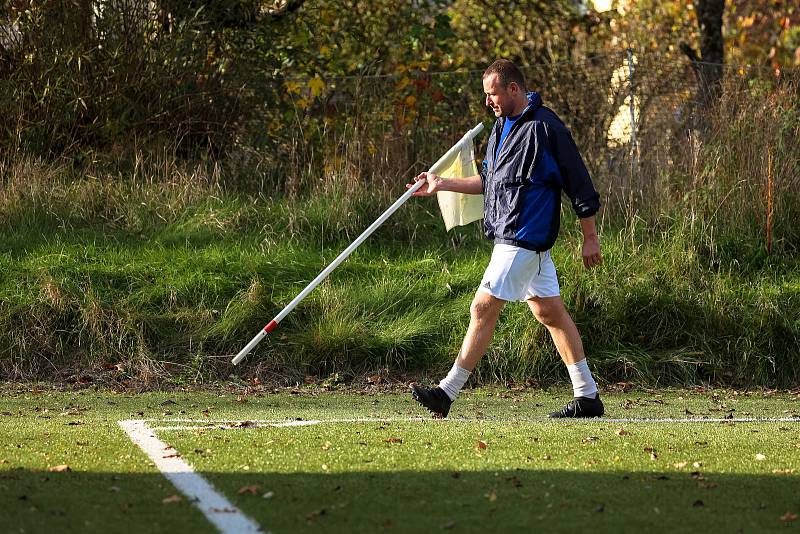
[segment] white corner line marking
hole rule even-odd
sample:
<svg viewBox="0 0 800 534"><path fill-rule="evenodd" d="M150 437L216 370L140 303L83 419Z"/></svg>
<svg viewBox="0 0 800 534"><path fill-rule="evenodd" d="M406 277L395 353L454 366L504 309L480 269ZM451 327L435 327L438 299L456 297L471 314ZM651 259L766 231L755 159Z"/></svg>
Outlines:
<svg viewBox="0 0 800 534"><path fill-rule="evenodd" d="M257 523L244 514L206 480L194 471L190 465L178 456L177 451L156 437L155 432L144 420L122 420L117 422L136 445L140 447L161 473L204 514L207 519L223 534L246 533L263 533L264 531Z"/></svg>
<svg viewBox="0 0 800 534"><path fill-rule="evenodd" d="M258 419L237 421L220 419L212 420L202 420L182 418L166 419L151 419L146 421L152 424L151 429L155 431L210 430L243 430L270 427L274 428L287 427L301 427L325 424L373 423L396 423L411 422L440 424L477 423L502 424L527 423L541 424L590 423L663 424L754 423L758 424L779 423L800 423L800 418L785 418L744 417L728 418L713 417L675 418L607 418L566 420L542 417L530 418L496 418L492 417L472 418L426 419L418 417L395 417L391 418L346 418L298 420L268 420Z"/></svg>

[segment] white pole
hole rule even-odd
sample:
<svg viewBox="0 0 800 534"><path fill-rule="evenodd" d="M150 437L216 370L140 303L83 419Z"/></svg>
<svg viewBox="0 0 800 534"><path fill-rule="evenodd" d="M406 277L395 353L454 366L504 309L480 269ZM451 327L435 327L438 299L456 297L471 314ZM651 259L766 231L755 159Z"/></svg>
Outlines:
<svg viewBox="0 0 800 534"><path fill-rule="evenodd" d="M270 332L274 329L281 320L289 313L364 241L426 182L421 180L417 182L397 200L351 244L342 252L311 282L269 323L233 358L232 363L236 365ZM483 130L483 123L479 124L464 135L461 140L448 150L428 171L435 173L454 153L458 151L465 140L471 142L473 138Z"/></svg>

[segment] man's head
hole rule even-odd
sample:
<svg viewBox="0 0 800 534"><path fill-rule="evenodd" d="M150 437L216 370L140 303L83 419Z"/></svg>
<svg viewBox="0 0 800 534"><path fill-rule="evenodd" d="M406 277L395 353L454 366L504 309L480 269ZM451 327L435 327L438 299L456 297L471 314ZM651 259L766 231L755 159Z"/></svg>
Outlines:
<svg viewBox="0 0 800 534"><path fill-rule="evenodd" d="M504 59L499 59L490 65L483 74L483 86L486 97L486 105L492 108L497 117L515 116L522 112L527 105L527 97L524 77L520 69L511 61Z"/></svg>

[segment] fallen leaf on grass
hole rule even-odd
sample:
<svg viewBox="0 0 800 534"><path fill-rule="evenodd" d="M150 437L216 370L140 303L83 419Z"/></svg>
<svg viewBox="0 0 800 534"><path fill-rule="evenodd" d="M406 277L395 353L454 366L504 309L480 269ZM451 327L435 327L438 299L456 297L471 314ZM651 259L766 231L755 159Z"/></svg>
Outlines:
<svg viewBox="0 0 800 534"><path fill-rule="evenodd" d="M595 442L599 440L599 437L595 436L588 436L582 439L582 443L588 443Z"/></svg>
<svg viewBox="0 0 800 534"><path fill-rule="evenodd" d="M246 420L234 424L233 427L238 428L252 428L258 426L252 421Z"/></svg>
<svg viewBox="0 0 800 534"><path fill-rule="evenodd" d="M481 440L479 440L476 445L476 446L479 450L483 450L487 449L487 444L485 441Z"/></svg>
<svg viewBox="0 0 800 534"><path fill-rule="evenodd" d="M796 520L798 516L796 513L790 512L787 511L785 514L780 517L780 521L787 522L794 521Z"/></svg>
<svg viewBox="0 0 800 534"><path fill-rule="evenodd" d="M248 486L245 486L239 489L238 492L239 495L248 494L255 495L259 492L260 488L258 485L252 485Z"/></svg>
<svg viewBox="0 0 800 534"><path fill-rule="evenodd" d="M630 433L623 428L621 428L617 430L616 433L619 436L627 435Z"/></svg>
<svg viewBox="0 0 800 534"><path fill-rule="evenodd" d="M323 509L309 513L306 517L306 522L309 524L313 524L317 522L320 517L326 515L326 511L323 507Z"/></svg>
<svg viewBox="0 0 800 534"><path fill-rule="evenodd" d="M175 405L179 404L177 402L171 399L168 399L160 403L161 406Z"/></svg>
<svg viewBox="0 0 800 534"><path fill-rule="evenodd" d="M385 440L385 442L390 443L402 443L403 440L400 438L394 437L390 437Z"/></svg>
<svg viewBox="0 0 800 534"><path fill-rule="evenodd" d="M762 461L766 459L766 457L765 455L761 453L757 453L755 456L755 460L760 461Z"/></svg>
<svg viewBox="0 0 800 534"><path fill-rule="evenodd" d="M180 495L175 494L162 499L162 504L170 504L177 503L182 501L182 497L178 496Z"/></svg>
<svg viewBox="0 0 800 534"><path fill-rule="evenodd" d="M321 446L321 450L325 451L329 450L332 445L331 442L327 441Z"/></svg>
<svg viewBox="0 0 800 534"><path fill-rule="evenodd" d="M497 500L497 496L495 491L493 490L488 494L486 496L489 501L489 502L493 502Z"/></svg>
<svg viewBox="0 0 800 534"><path fill-rule="evenodd" d="M53 466L48 469L49 472L70 472L71 468L67 465L66 464L62 464L62 465Z"/></svg>
<svg viewBox="0 0 800 534"><path fill-rule="evenodd" d="M508 477L505 479L511 483L513 487L518 488L522 486L522 482L515 476L510 476L512 477Z"/></svg>
<svg viewBox="0 0 800 534"><path fill-rule="evenodd" d="M684 461L683 462L679 462L672 465L677 469L681 469L685 468L688 464L688 462Z"/></svg>
<svg viewBox="0 0 800 534"><path fill-rule="evenodd" d="M694 507L702 507L704 506L704 502L703 501L698 499L699 500L694 501L692 505Z"/></svg>

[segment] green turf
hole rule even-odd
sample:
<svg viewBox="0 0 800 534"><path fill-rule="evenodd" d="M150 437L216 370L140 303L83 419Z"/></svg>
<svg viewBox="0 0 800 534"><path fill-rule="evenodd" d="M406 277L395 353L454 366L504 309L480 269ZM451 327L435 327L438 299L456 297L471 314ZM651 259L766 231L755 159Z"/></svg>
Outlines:
<svg viewBox="0 0 800 534"><path fill-rule="evenodd" d="M469 305L492 250L478 223L445 232L433 199L414 199L405 204L281 322L280 328L259 345L241 368L231 368L228 360L356 238L395 198L400 186L386 195L364 190L341 198L333 194L294 198L250 196L201 187L160 184L140 188L123 182L65 178L63 182L0 196L0 379L59 379L64 368L90 374L111 365L114 381L201 383L237 372L245 376L278 377L290 383L310 375L353 375L385 369L393 373L438 373L450 367L469 322ZM791 253L768 256L762 250L760 231L748 237L720 222L735 239L725 238L712 228L712 240L685 215L661 216L656 220L599 221L605 265L587 272L580 261L581 235L577 221L566 207L560 237L552 252L565 302L581 333L594 370L606 382L627 381L655 386L709 383L741 386L790 387L800 379L796 357L800 349L800 259ZM532 379L551 386L566 376L545 328L537 323L525 304L513 303L502 312L495 338L475 378L483 384Z"/></svg>
<svg viewBox="0 0 800 534"><path fill-rule="evenodd" d="M157 433L240 508L266 528L278 533L320 529L331 532L413 532L446 529L462 532L539 530L568 532L590 527L597 532L678 531L782 531L799 523L788 520L800 511L797 491L800 468L800 399L793 394L740 393L723 390L605 393L608 417L797 417L797 423L619 423L606 420L553 422L540 417L564 403L566 391L467 390L446 421L407 419L423 413L403 394L325 392L305 387L296 393L210 392L151 393L135 395L89 391L69 393L6 391L0 403L0 510L6 532L122 532L188 532L212 528L186 500L166 505L161 501L177 493L118 427L118 419L150 419L153 426L169 426L172 418L196 419L201 427L211 420L385 418L388 422L328 423L306 427L166 430ZM70 472L49 472L57 465L69 465ZM254 493L238 491L255 486Z"/></svg>

